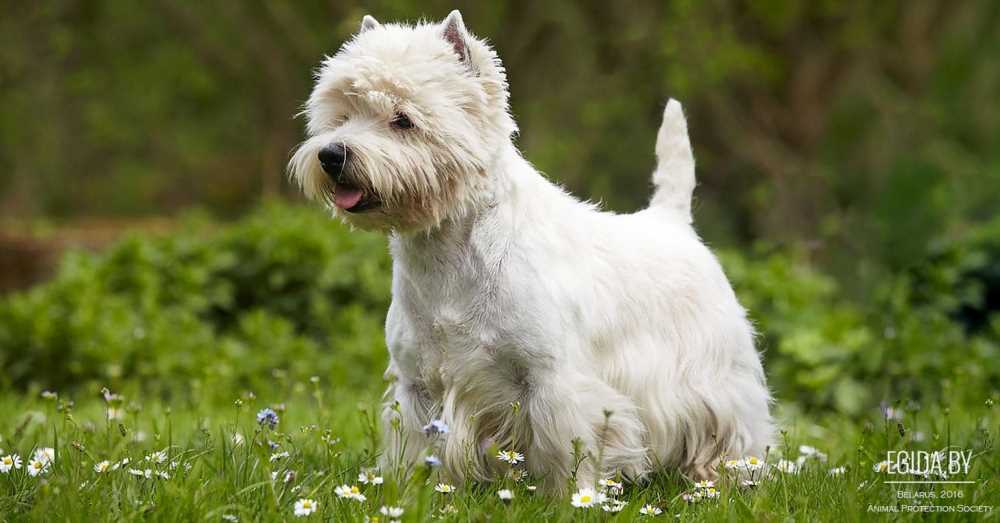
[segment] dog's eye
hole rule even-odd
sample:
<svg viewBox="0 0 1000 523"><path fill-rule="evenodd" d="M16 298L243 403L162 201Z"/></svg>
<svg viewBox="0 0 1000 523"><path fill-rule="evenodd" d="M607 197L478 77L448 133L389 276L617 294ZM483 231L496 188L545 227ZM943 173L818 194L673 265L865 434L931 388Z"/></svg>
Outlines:
<svg viewBox="0 0 1000 523"><path fill-rule="evenodd" d="M394 117L390 122L390 124L393 128L402 130L411 129L415 126L408 116L402 113L397 113Z"/></svg>

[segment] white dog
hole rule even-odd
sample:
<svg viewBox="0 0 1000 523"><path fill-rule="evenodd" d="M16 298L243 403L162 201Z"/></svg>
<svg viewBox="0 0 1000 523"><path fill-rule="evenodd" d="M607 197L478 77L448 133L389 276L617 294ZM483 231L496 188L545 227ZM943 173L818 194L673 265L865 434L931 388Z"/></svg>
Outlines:
<svg viewBox="0 0 1000 523"><path fill-rule="evenodd" d="M761 455L771 442L770 398L750 324L717 261L692 228L690 204L694 184L694 164L680 103L668 102L656 146L655 192L649 208L631 215L612 214L575 199L540 175L521 155L511 139L517 128L509 112L506 74L495 52L483 41L468 33L457 10L440 24L384 25L366 16L357 35L323 63L306 109L309 136L290 161L290 173L309 196L326 202L341 219L356 227L389 232L393 259L393 298L385 325L389 352L386 457L416 463L431 446L454 480L492 478L499 465L489 449L514 449L525 453L527 469L551 488L562 488L579 465L578 482L618 471L635 479L658 467L672 467L698 478L712 477L723 456ZM427 437L421 428L435 418L451 427L447 436ZM578 439L594 458L574 463L572 441Z"/></svg>

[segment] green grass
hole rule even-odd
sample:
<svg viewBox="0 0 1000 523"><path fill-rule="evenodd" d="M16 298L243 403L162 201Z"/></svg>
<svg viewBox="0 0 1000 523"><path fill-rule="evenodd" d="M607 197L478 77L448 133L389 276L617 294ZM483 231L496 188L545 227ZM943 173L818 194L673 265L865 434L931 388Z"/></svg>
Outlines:
<svg viewBox="0 0 1000 523"><path fill-rule="evenodd" d="M404 507L403 521L597 521L647 518L638 512L644 503L664 510L659 518L704 521L818 521L871 519L869 505L913 505L914 499L897 498L897 490L960 493L961 498L929 500L938 506L998 505L1000 460L994 444L1000 428L999 408L986 403L969 411L951 412L937 407L907 408L901 422L883 420L877 411L863 421L837 417L813 419L791 412L781 412L783 441L767 458L773 464L781 456L794 460L802 443L813 446L829 455L827 463L811 459L796 475L775 472L752 489L740 488L727 473L718 481L719 498L689 504L680 495L693 489L691 483L675 473L662 473L643 485L626 485L621 499L628 503L620 514L571 507L569 494L553 496L527 490L533 478L496 484L461 484L453 495L434 493L440 470L421 467L404 482L395 471L380 471L386 482L382 486L357 485L358 471L376 465L377 433L373 415L377 410L377 394L329 390L322 384L298 384L277 396L244 394L239 401L221 407L179 397L171 402L128 396L122 404L124 419L107 422L105 401L96 393L77 398L8 395L0 400L0 448L28 459L38 447L55 447L58 456L46 474L31 478L24 468L0 475L0 520L69 521L223 521L223 515L234 515L241 521L292 520L295 500L308 497L318 502L318 511L303 521L360 521L377 516L383 504ZM914 478L874 473L873 467L890 449L933 450L949 446L974 451L969 474L951 478L976 482L962 485L891 487L884 480ZM892 514L896 518L997 519L996 513L903 513ZM281 420L275 431L257 426L254 413L267 406L277 406ZM359 486L367 498L365 502L337 498L333 488L343 484ZM128 457L130 464L98 474L92 467L101 460L119 462ZM167 472L169 479L136 477L126 468ZM505 505L495 493L500 488L510 488L516 497ZM167 461L157 465L144 457L165 449ZM828 476L830 467L847 466L843 476ZM244 445L232 444L236 431L244 436ZM271 461L272 453L286 451L290 456ZM439 512L449 504L456 512L449 515ZM287 471L294 471L294 479L283 481Z"/></svg>

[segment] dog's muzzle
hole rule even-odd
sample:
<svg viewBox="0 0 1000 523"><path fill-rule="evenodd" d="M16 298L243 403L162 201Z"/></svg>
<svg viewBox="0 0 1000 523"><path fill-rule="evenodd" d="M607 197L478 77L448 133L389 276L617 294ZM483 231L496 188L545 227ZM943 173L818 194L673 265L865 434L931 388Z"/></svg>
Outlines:
<svg viewBox="0 0 1000 523"><path fill-rule="evenodd" d="M360 186L352 181L346 172L348 163L351 156L350 151L343 143L337 142L323 147L317 154L322 168L334 184L333 191L333 202L336 207L347 212L356 213L379 207L381 203L374 195L366 191Z"/></svg>

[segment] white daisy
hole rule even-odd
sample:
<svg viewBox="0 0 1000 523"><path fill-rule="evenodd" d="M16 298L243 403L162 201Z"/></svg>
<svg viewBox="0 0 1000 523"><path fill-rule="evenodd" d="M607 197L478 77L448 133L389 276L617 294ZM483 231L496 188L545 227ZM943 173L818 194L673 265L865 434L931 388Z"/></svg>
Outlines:
<svg viewBox="0 0 1000 523"><path fill-rule="evenodd" d="M622 511L627 504L627 502L618 500L608 500L602 505L602 509L607 512L616 513Z"/></svg>
<svg viewBox="0 0 1000 523"><path fill-rule="evenodd" d="M742 466L748 470L755 471L763 468L765 464L764 461L755 456L748 456L742 460Z"/></svg>
<svg viewBox="0 0 1000 523"><path fill-rule="evenodd" d="M286 458L290 455L288 451L282 451L284 452L280 452L272 454L269 459L270 462L274 462L281 459Z"/></svg>
<svg viewBox="0 0 1000 523"><path fill-rule="evenodd" d="M830 476L840 476L845 474L846 472L846 467L842 466L839 467L831 468L828 472L829 477Z"/></svg>
<svg viewBox="0 0 1000 523"><path fill-rule="evenodd" d="M695 488L701 489L705 489L710 488L715 486L715 485L714 481L707 480L703 480L696 483L695 484Z"/></svg>
<svg viewBox="0 0 1000 523"><path fill-rule="evenodd" d="M117 470L122 467L128 464L129 464L130 460L129 458L123 458L122 460L112 465L111 470Z"/></svg>
<svg viewBox="0 0 1000 523"><path fill-rule="evenodd" d="M47 472L49 466L48 462L44 462L37 459L33 459L28 463L27 468L28 474L33 477L43 474Z"/></svg>
<svg viewBox="0 0 1000 523"><path fill-rule="evenodd" d="M780 471L784 473L793 474L798 474L799 469L795 462L790 461L788 460L782 459L778 461L775 467Z"/></svg>
<svg viewBox="0 0 1000 523"><path fill-rule="evenodd" d="M367 499L365 495L361 493L359 488L356 486L341 485L334 489L335 494L339 497L347 499L352 499L361 502L365 501Z"/></svg>
<svg viewBox="0 0 1000 523"><path fill-rule="evenodd" d="M662 514L662 510L659 508L649 504L647 504L639 509L640 514L650 516L657 516Z"/></svg>
<svg viewBox="0 0 1000 523"><path fill-rule="evenodd" d="M434 488L435 491L444 494L450 494L456 491L454 485L443 483L438 483Z"/></svg>
<svg viewBox="0 0 1000 523"><path fill-rule="evenodd" d="M733 470L741 468L744 464L744 460L741 459L737 460L735 459L725 460L724 464L725 468L729 470Z"/></svg>
<svg viewBox="0 0 1000 523"><path fill-rule="evenodd" d="M16 455L7 455L0 458L0 473L9 473L13 469L20 469L22 466L22 462L20 456L15 454Z"/></svg>
<svg viewBox="0 0 1000 523"><path fill-rule="evenodd" d="M378 475L375 471L371 470L366 470L359 473L358 480L360 483L365 484L380 485L384 483L384 478Z"/></svg>
<svg viewBox="0 0 1000 523"><path fill-rule="evenodd" d="M296 501L294 505L294 515L297 517L303 517L308 516L316 512L318 505L316 501L307 498L303 498Z"/></svg>
<svg viewBox="0 0 1000 523"><path fill-rule="evenodd" d="M873 465L873 471L877 473L884 473L888 471L890 465L889 461L882 461Z"/></svg>
<svg viewBox="0 0 1000 523"><path fill-rule="evenodd" d="M382 506L380 509L380 513L390 518L395 519L401 518L405 510L401 507L391 506Z"/></svg>
<svg viewBox="0 0 1000 523"><path fill-rule="evenodd" d="M756 481L751 480L747 479L748 480L743 480L740 484L742 487L747 488L753 488L759 485L760 484Z"/></svg>
<svg viewBox="0 0 1000 523"><path fill-rule="evenodd" d="M718 498L720 494L718 490L712 486L701 491L703 495L706 499L711 499Z"/></svg>
<svg viewBox="0 0 1000 523"><path fill-rule="evenodd" d="M501 501L508 502L510 501L515 497L512 491L508 489L503 489L496 492Z"/></svg>
<svg viewBox="0 0 1000 523"><path fill-rule="evenodd" d="M167 462L168 456L166 450L163 450L152 453L145 457L145 460L157 464L161 464Z"/></svg>
<svg viewBox="0 0 1000 523"><path fill-rule="evenodd" d="M685 493L681 495L683 501L690 503L697 503L703 499L704 495L701 491L693 491L695 492Z"/></svg>
<svg viewBox="0 0 1000 523"><path fill-rule="evenodd" d="M103 473L108 471L111 466L110 461L105 460L95 464L93 468L96 473Z"/></svg>
<svg viewBox="0 0 1000 523"><path fill-rule="evenodd" d="M598 481L598 485L604 490L608 492L611 495L620 495L623 491L623 484L612 479L602 479Z"/></svg>
<svg viewBox="0 0 1000 523"><path fill-rule="evenodd" d="M507 450L498 452L497 458L502 461L506 462L513 466L518 464L524 461L524 455L518 452L511 450Z"/></svg>
<svg viewBox="0 0 1000 523"><path fill-rule="evenodd" d="M34 460L42 462L47 465L53 463L55 460L55 449L48 447L37 449L34 456Z"/></svg>
<svg viewBox="0 0 1000 523"><path fill-rule="evenodd" d="M605 494L598 492L591 488L582 488L572 495L571 505L578 508L588 508L606 501L607 497Z"/></svg>

